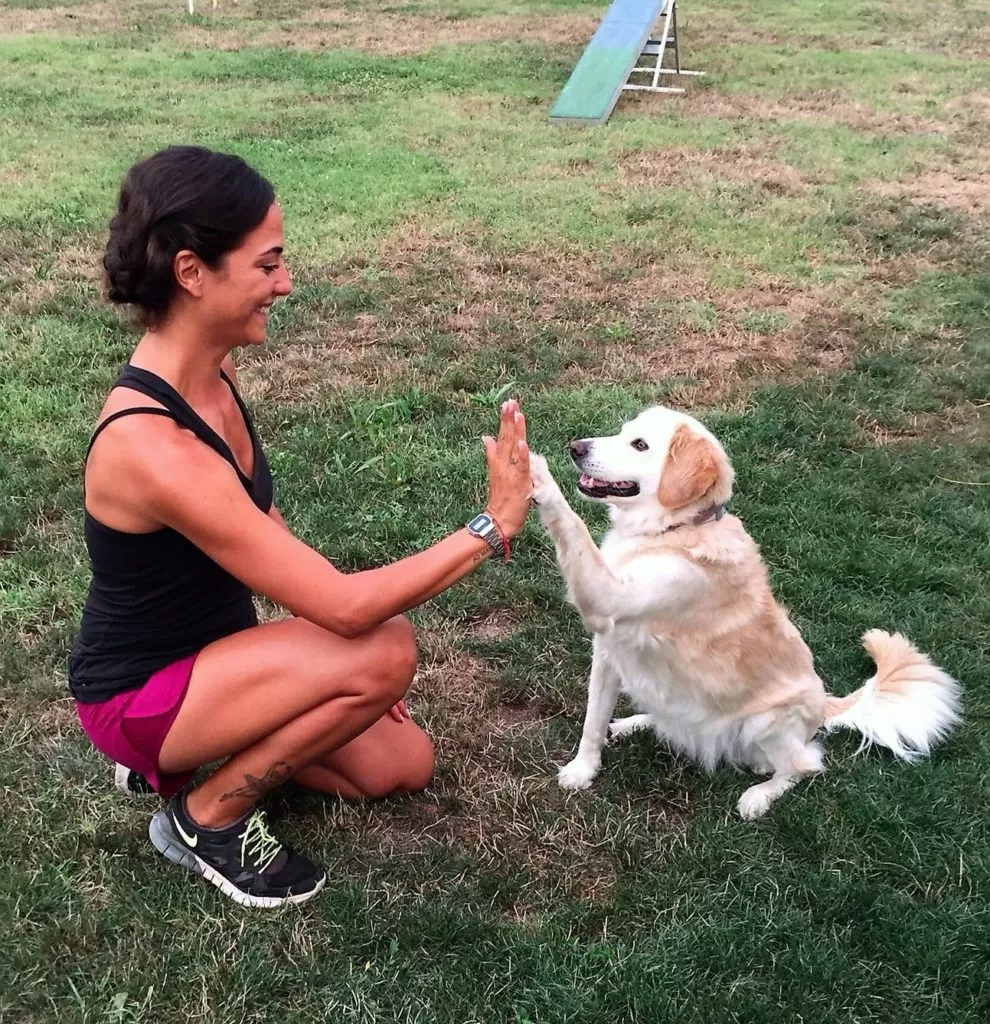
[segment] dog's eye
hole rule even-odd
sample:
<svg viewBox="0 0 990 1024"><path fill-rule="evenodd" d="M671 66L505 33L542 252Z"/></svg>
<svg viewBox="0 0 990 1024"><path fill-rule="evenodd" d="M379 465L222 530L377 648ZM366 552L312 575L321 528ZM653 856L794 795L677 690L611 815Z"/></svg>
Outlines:
<svg viewBox="0 0 990 1024"><path fill-rule="evenodd" d="M641 452L648 450L649 446L643 439L639 438L632 441L631 446L636 450Z"/></svg>

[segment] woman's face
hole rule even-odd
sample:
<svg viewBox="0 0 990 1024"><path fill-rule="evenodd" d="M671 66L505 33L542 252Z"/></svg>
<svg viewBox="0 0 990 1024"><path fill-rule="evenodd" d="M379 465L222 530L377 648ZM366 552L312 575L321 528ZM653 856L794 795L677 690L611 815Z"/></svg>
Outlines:
<svg viewBox="0 0 990 1024"><path fill-rule="evenodd" d="M283 260L284 235L281 209L273 202L261 224L249 233L238 247L227 254L215 271L203 267L201 312L211 320L211 328L230 345L262 344L266 340L267 312L275 300L288 295L292 288L291 276Z"/></svg>

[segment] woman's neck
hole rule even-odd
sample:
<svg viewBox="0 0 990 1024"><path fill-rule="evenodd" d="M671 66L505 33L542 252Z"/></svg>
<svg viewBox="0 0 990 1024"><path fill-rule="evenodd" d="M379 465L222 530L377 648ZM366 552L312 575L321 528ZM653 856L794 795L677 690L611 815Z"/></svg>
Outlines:
<svg viewBox="0 0 990 1024"><path fill-rule="evenodd" d="M130 361L135 366L151 371L167 381L193 406L201 402L209 403L215 394L221 365L231 350L210 343L192 326L167 321L158 328L146 332L135 348Z"/></svg>

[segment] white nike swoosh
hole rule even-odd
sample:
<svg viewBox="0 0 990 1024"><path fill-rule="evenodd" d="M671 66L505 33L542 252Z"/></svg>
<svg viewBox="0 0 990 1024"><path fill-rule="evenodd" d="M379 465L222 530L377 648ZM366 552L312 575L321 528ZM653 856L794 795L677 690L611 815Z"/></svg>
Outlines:
<svg viewBox="0 0 990 1024"><path fill-rule="evenodd" d="M184 831L173 813L172 820L174 825L179 834L186 844L191 848L195 848L198 843L198 836L196 835L190 836Z"/></svg>

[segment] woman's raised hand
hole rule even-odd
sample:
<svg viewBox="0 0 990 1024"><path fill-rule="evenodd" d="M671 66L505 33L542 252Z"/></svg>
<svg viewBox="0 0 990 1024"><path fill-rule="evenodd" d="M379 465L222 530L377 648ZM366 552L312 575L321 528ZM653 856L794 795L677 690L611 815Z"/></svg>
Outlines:
<svg viewBox="0 0 990 1024"><path fill-rule="evenodd" d="M487 508L503 532L513 539L522 529L530 506L531 480L525 418L516 400L512 399L502 404L498 438L483 437L489 472L489 499Z"/></svg>

